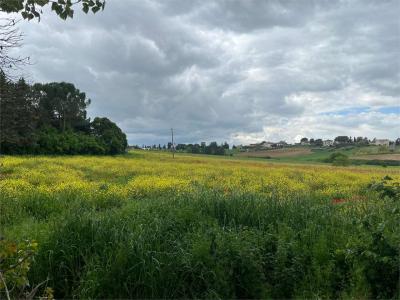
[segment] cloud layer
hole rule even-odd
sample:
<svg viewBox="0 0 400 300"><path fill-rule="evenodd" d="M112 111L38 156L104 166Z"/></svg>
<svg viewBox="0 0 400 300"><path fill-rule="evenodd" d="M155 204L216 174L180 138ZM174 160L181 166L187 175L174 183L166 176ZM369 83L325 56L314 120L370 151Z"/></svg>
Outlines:
<svg viewBox="0 0 400 300"><path fill-rule="evenodd" d="M400 136L400 116L398 108L400 104L400 24L398 20L400 1L282 1L228 0L206 1L166 0L108 0L105 12L86 16L78 12L73 20L61 21L47 12L40 22L24 22L21 27L26 36L24 47L19 50L36 62L27 70L32 81L71 81L93 99L90 115L108 116L119 124L128 135L131 144L168 142L170 127L175 128L178 142L225 141L238 144L267 140L286 140L291 142L303 136L325 138L344 135L394 138Z"/></svg>

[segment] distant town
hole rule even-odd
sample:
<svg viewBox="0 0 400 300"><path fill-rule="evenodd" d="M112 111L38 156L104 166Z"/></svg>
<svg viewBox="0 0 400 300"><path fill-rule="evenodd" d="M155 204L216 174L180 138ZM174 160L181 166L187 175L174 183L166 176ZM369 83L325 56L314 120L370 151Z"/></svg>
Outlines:
<svg viewBox="0 0 400 300"><path fill-rule="evenodd" d="M181 143L175 144L171 142L163 145L159 144L135 146L130 146L130 148L146 150L172 150L184 152L220 155L226 154L226 150L232 149L241 152L257 151L273 149L278 149L302 146L308 146L324 148L335 147L343 147L352 145L365 146L371 145L376 146L380 146L389 149L393 149L398 145L400 145L400 137L394 140L386 139L380 139L376 138L370 139L366 137L337 136L333 139L317 139L304 137L297 143L288 143L285 141L274 142L268 141L264 141L247 145L233 145L231 146L226 142L221 143L213 142L208 143L204 142L192 144L191 143L185 144Z"/></svg>

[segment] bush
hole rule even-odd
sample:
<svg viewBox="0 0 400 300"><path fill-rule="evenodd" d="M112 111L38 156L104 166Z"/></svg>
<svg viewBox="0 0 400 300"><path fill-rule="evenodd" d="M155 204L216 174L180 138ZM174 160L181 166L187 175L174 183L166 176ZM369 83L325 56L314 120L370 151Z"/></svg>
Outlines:
<svg viewBox="0 0 400 300"><path fill-rule="evenodd" d="M37 252L37 243L34 241L26 240L22 242L16 243L12 241L4 239L0 236L0 296L4 296L4 298L23 299L34 298L36 291L35 287L32 291L28 277L28 273L36 252ZM45 291L45 296L51 296L47 293L51 291L47 289Z"/></svg>
<svg viewBox="0 0 400 300"><path fill-rule="evenodd" d="M392 182L392 178L388 176L385 176L381 181L375 182L372 183L368 185L369 190L377 192L382 198L387 197L396 200L400 201L400 184L397 182Z"/></svg>
<svg viewBox="0 0 400 300"><path fill-rule="evenodd" d="M325 162L332 163L332 165L337 166L346 166L350 164L350 160L349 160L348 156L340 152L333 152L325 161Z"/></svg>
<svg viewBox="0 0 400 300"><path fill-rule="evenodd" d="M76 132L71 130L67 130L64 132L60 132L53 127L44 127L39 131L37 135L35 153L40 154L68 154L72 155L77 154L107 154L104 145L100 142L93 136L84 133Z"/></svg>

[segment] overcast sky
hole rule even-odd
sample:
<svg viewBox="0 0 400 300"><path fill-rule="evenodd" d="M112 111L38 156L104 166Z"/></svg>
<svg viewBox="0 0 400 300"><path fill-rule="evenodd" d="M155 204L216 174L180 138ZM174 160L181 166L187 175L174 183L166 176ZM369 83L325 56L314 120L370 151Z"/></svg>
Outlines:
<svg viewBox="0 0 400 300"><path fill-rule="evenodd" d="M107 116L118 124L127 134L130 144L168 143L171 126L175 129L178 143L212 141L245 144L264 140L293 142L301 137L330 138L341 135L393 138L400 136L400 1L320 1L267 1L143 0L107 0L105 11L94 15L76 14L73 20L63 21L46 12L40 21L22 22L21 29L25 35L24 45L19 51L30 56L34 64L25 70L32 82L70 81L91 98L90 116Z"/></svg>

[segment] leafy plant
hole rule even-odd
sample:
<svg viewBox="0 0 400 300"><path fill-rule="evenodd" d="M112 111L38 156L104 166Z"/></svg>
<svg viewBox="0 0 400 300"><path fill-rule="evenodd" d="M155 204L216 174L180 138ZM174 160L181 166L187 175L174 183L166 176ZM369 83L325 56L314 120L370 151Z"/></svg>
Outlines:
<svg viewBox="0 0 400 300"><path fill-rule="evenodd" d="M382 180L377 182L375 181L372 183L368 185L368 189L376 192L383 198L387 197L396 200L400 201L400 183L398 182L393 182L393 178L390 177L390 176L386 176L381 179Z"/></svg>
<svg viewBox="0 0 400 300"><path fill-rule="evenodd" d="M0 239L0 296L2 293L6 294L7 298L20 296L29 285L29 281L27 276L33 257L37 250L37 242L28 240L20 243L15 243L5 239Z"/></svg>

